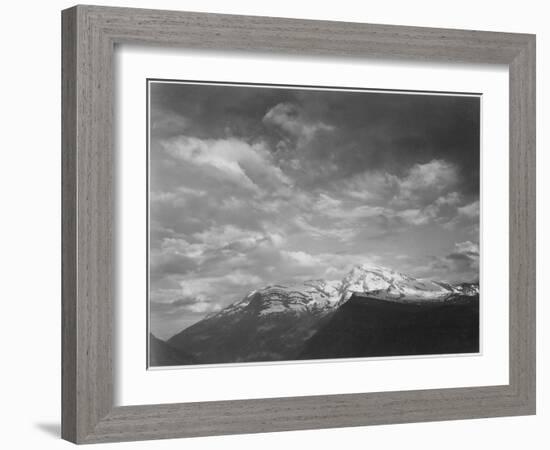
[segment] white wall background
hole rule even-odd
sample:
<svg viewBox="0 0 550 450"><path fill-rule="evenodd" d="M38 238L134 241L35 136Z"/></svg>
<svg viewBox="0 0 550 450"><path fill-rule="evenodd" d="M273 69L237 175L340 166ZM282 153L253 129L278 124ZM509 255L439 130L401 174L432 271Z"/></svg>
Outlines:
<svg viewBox="0 0 550 450"><path fill-rule="evenodd" d="M60 10L73 5L71 1L51 1L4 2L0 27L2 54L1 85L1 157L0 194L1 198L0 243L1 317L2 367L0 373L0 413L3 423L0 441L3 448L69 448L70 444L59 439L60 395L60 20ZM548 200L550 156L543 152L548 140L544 124L548 123L550 69L548 65L550 33L545 2L529 0L519 2L466 0L460 2L389 0L369 3L350 0L334 2L283 0L264 2L249 0L189 0L127 1L101 1L104 5L141 7L395 24L536 33L537 37L538 217L538 416L311 431L120 444L117 448L167 449L171 448L210 449L302 448L306 446L321 449L340 446L394 449L432 449L497 448L501 450L522 448L547 449L550 439L547 428L550 423L550 392L544 378L548 373L550 333L548 327L550 309L543 303L549 293L543 282L550 270L550 240L544 230L550 229L550 213Z"/></svg>

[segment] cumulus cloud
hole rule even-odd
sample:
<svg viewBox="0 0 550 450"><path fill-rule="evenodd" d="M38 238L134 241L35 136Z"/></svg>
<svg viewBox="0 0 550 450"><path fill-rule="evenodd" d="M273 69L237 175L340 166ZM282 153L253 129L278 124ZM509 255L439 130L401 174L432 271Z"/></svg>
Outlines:
<svg viewBox="0 0 550 450"><path fill-rule="evenodd" d="M196 268L198 264L198 258L202 255L203 249L199 246L186 243L184 240L179 240L179 245L180 249L172 247L169 243L167 246L164 242L160 249L153 249L150 253L150 269L152 277L168 275L169 274L180 274L185 273ZM184 241L188 247L184 249L182 244ZM170 238L164 241L172 241Z"/></svg>
<svg viewBox="0 0 550 450"><path fill-rule="evenodd" d="M473 202L465 205L458 208L458 211L461 216L471 219L477 219L479 216L479 210L480 206L479 201L475 201Z"/></svg>
<svg viewBox="0 0 550 450"><path fill-rule="evenodd" d="M440 259L439 263L443 268L451 273L460 274L466 274L470 275L470 279L479 278L479 245L470 241L465 242L457 243L453 251L441 259Z"/></svg>
<svg viewBox="0 0 550 450"><path fill-rule="evenodd" d="M215 176L222 176L231 181L253 190L258 190L257 182L268 183L272 185L288 184L289 180L278 167L271 162L269 153L262 144L251 144L234 138L214 140L210 139L202 139L186 136L180 136L163 143L165 150L171 155L191 164L214 170Z"/></svg>
<svg viewBox="0 0 550 450"><path fill-rule="evenodd" d="M383 171L366 171L351 178L332 185L333 193L320 193L313 207L320 213L329 217L342 219L338 223L357 227L358 223L371 228L383 227L385 232L405 231L409 226L424 226L430 224L438 224L444 226L454 226L464 218L474 218L478 212L478 202L468 203L462 194L456 191L458 178L456 166L442 160L434 160L427 163L413 165L401 176Z"/></svg>
<svg viewBox="0 0 550 450"><path fill-rule="evenodd" d="M322 240L333 239L340 242L348 240L354 236L357 230L352 226L346 225L342 220L336 220L323 226L319 226L315 225L311 214L306 214L304 215L298 215L293 218L291 224L296 229L300 231L311 239Z"/></svg>
<svg viewBox="0 0 550 450"><path fill-rule="evenodd" d="M438 276L445 280L453 282L460 281L479 281L479 244L469 241L455 243L454 247L451 252L443 256L437 257L433 257L428 265L416 269L422 274L428 274L433 277Z"/></svg>
<svg viewBox="0 0 550 450"><path fill-rule="evenodd" d="M283 251L283 255L292 263L302 266L315 266L320 264L320 260L313 255L307 253L302 251Z"/></svg>
<svg viewBox="0 0 550 450"><path fill-rule="evenodd" d="M208 302L201 298L199 300L195 297L177 297L176 300L166 301L168 302L152 301L151 304L151 311L157 315L163 315L161 314L170 315L179 312L202 313L209 311L215 311L221 308L220 304Z"/></svg>
<svg viewBox="0 0 550 450"><path fill-rule="evenodd" d="M220 285L243 286L261 284L261 280L258 276L239 270L234 271L234 272L219 276L210 276L206 277L194 276L188 276L180 282L181 290L182 295L187 298L193 298L200 301L205 301L215 295L219 295L219 291Z"/></svg>
<svg viewBox="0 0 550 450"><path fill-rule="evenodd" d="M219 303L203 301L192 298L181 298L179 292L171 292L170 295L173 300L169 300L164 302L151 299L149 303L150 321L151 331L154 335L163 339L167 339L183 329L201 319L207 314L215 313L223 308L223 305Z"/></svg>
<svg viewBox="0 0 550 450"><path fill-rule="evenodd" d="M263 122L268 125L277 127L289 136L297 139L303 143L312 139L315 134L321 131L331 131L335 128L320 121L313 121L309 120L305 117L303 112L298 105L291 103L279 103L267 111L263 118ZM284 146L283 141L278 145Z"/></svg>
<svg viewBox="0 0 550 450"><path fill-rule="evenodd" d="M151 130L158 134L178 135L183 133L189 125L189 121L185 116L176 113L159 110L155 110L152 115L151 120Z"/></svg>
<svg viewBox="0 0 550 450"><path fill-rule="evenodd" d="M424 164L416 164L411 167L405 177L396 180L398 186L399 194L393 201L396 205L410 204L410 203L422 205L428 204L433 202L443 194L456 185L458 181L457 168L452 164L443 160L433 160Z"/></svg>
<svg viewBox="0 0 550 450"><path fill-rule="evenodd" d="M458 186L458 170L456 166L444 160L433 160L422 164L418 163L408 168L402 176L383 170L366 170L340 182L334 187L338 188L351 198L360 201L371 203L385 203L397 208L412 207L423 207L450 193Z"/></svg>

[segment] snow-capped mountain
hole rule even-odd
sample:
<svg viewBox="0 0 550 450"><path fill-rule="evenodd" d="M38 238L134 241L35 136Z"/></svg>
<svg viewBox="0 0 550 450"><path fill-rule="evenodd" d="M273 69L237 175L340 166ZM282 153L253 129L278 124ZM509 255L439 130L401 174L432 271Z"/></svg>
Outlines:
<svg viewBox="0 0 550 450"><path fill-rule="evenodd" d="M430 280L418 279L403 273L382 266L362 264L353 267L342 280L309 280L302 283L282 284L271 285L251 292L242 299L230 305L221 311L210 316L234 314L249 306L254 301L260 315L287 313L297 314L306 313L321 313L330 311L350 299L352 295L379 299L405 302L410 301L440 301L450 298L455 295L478 295L479 291L477 283L463 283L455 285Z"/></svg>
<svg viewBox="0 0 550 450"><path fill-rule="evenodd" d="M255 290L218 312L185 329L168 340L168 344L195 357L204 363L270 360L278 360L298 357L304 348L305 342L312 338L337 312L352 299L356 302L382 301L396 305L435 304L451 303L458 298L474 297L478 295L478 288L476 284L465 283L454 285L442 282L419 279L384 267L362 264L354 267L340 280L310 280L296 283L271 285Z"/></svg>
<svg viewBox="0 0 550 450"><path fill-rule="evenodd" d="M330 283L320 282L308 282L303 284L293 285L273 285L250 293L239 301L187 328L167 341L171 346L196 356L198 360L207 363L280 360L299 354L304 342L314 335L330 316L336 305L337 296L332 292Z"/></svg>
<svg viewBox="0 0 550 450"><path fill-rule="evenodd" d="M323 313L336 307L341 298L341 281L309 280L301 283L270 285L262 289L252 291L242 299L232 304L213 316L220 315L233 315L252 305L257 309L260 316L276 313L289 313L293 314L312 313Z"/></svg>
<svg viewBox="0 0 550 450"><path fill-rule="evenodd" d="M448 283L420 279L383 267L362 264L354 267L342 280L341 290L344 296L342 300L345 301L353 295L366 296L373 298L400 301L439 300L444 300L455 294L471 295L464 291L460 291Z"/></svg>

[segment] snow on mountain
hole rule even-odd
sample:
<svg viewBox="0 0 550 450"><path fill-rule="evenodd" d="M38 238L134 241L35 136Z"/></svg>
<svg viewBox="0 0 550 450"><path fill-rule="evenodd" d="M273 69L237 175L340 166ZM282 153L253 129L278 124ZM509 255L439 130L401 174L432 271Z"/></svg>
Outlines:
<svg viewBox="0 0 550 450"><path fill-rule="evenodd" d="M464 283L453 286L447 283L415 278L406 274L381 266L362 264L353 267L347 275L341 280L310 280L299 283L270 285L264 288L252 291L248 295L214 315L232 315L251 305L256 307L260 316L271 314L292 314L299 315L303 313L323 314L328 313L347 301L354 295L358 297L369 297L384 300L405 302L410 301L442 301L455 295L477 295L479 291L477 284L469 283Z"/></svg>
<svg viewBox="0 0 550 450"><path fill-rule="evenodd" d="M215 315L229 315L234 314L250 306L256 306L260 316L275 313L291 313L296 314L307 313L322 314L331 310L336 307L341 297L340 282L336 281L314 280L309 280L302 283L284 284L271 285L261 289L252 291L244 298L230 305Z"/></svg>
<svg viewBox="0 0 550 450"><path fill-rule="evenodd" d="M342 302L348 300L353 294L372 297L380 299L407 301L430 300L442 300L453 294L459 293L450 285L445 283L428 280L418 279L402 273L380 266L376 266L363 264L354 267L342 281L342 290L344 297Z"/></svg>
<svg viewBox="0 0 550 450"><path fill-rule="evenodd" d="M459 294L463 295L472 296L479 295L479 284L477 283L461 283L453 286L454 290Z"/></svg>

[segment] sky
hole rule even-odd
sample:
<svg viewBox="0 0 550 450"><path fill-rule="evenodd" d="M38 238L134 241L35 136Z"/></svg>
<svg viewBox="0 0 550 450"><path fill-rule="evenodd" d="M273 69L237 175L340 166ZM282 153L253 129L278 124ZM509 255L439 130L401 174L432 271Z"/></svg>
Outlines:
<svg viewBox="0 0 550 450"><path fill-rule="evenodd" d="M168 338L211 313L243 298L248 292L274 283L299 282L308 279L340 280L355 264L370 263L385 266L414 276L452 282L479 280L480 97L472 96L330 90L266 86L155 82L149 84L149 220L150 330L160 338Z"/></svg>

